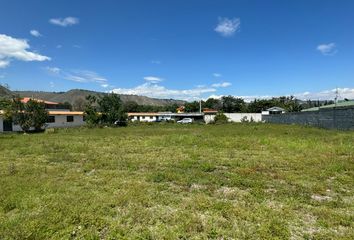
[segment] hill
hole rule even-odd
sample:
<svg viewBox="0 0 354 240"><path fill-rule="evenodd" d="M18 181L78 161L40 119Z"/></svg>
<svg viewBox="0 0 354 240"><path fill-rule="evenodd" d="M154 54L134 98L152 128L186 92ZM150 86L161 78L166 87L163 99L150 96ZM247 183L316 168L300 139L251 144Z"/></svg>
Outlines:
<svg viewBox="0 0 354 240"><path fill-rule="evenodd" d="M6 88L0 85L0 97L10 97L12 94L12 92Z"/></svg>
<svg viewBox="0 0 354 240"><path fill-rule="evenodd" d="M37 98L49 101L58 102L68 102L73 105L76 101L83 100L89 95L100 96L107 94L107 93L92 91L87 90L77 89L70 90L66 92L56 92L34 91L10 91L4 87L0 86L0 97L9 97L13 95L17 95L21 97L30 97ZM150 98L145 96L129 95L119 94L123 102L133 101L141 105L164 106L172 104L182 105L186 102L181 100L168 99L164 99Z"/></svg>

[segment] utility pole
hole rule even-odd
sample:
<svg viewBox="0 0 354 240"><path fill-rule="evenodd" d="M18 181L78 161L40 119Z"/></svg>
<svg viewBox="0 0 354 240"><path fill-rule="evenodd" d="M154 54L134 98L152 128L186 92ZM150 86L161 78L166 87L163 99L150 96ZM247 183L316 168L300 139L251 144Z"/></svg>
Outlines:
<svg viewBox="0 0 354 240"><path fill-rule="evenodd" d="M201 101L203 100L200 100L199 104L199 108L200 112L199 110L200 114L202 112L201 105Z"/></svg>
<svg viewBox="0 0 354 240"><path fill-rule="evenodd" d="M338 96L338 89L336 86L335 104L335 107L333 109L333 128L336 128L336 111Z"/></svg>

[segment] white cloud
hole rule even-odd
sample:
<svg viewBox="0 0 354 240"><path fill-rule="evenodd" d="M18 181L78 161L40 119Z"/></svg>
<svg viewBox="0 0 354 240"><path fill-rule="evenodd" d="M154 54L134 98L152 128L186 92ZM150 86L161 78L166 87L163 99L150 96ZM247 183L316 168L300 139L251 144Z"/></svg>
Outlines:
<svg viewBox="0 0 354 240"><path fill-rule="evenodd" d="M219 73L213 73L213 76L216 77L221 77L223 75Z"/></svg>
<svg viewBox="0 0 354 240"><path fill-rule="evenodd" d="M97 73L93 71L87 70L74 70L66 71L61 69L57 67L46 67L45 70L50 74L60 78L72 81L83 83L95 83L99 84L103 87L108 87L109 85L107 84L108 80Z"/></svg>
<svg viewBox="0 0 354 240"><path fill-rule="evenodd" d="M59 49L62 48L62 44L61 46L60 44L55 47Z"/></svg>
<svg viewBox="0 0 354 240"><path fill-rule="evenodd" d="M65 74L64 78L68 80L84 83L95 82L93 83L105 84L107 81L107 79L103 77L92 71L86 70L77 70L67 73L63 73Z"/></svg>
<svg viewBox="0 0 354 240"><path fill-rule="evenodd" d="M54 82L51 81L49 84L51 88L54 88L55 86Z"/></svg>
<svg viewBox="0 0 354 240"><path fill-rule="evenodd" d="M33 36L37 37L41 37L42 35L39 31L35 30L30 30L30 34Z"/></svg>
<svg viewBox="0 0 354 240"><path fill-rule="evenodd" d="M13 38L9 36L2 34L0 34L0 68L4 68L8 66L9 65L11 60L30 61L43 61L50 60L50 58L46 56L40 55L40 54L28 51L30 47L26 40Z"/></svg>
<svg viewBox="0 0 354 240"><path fill-rule="evenodd" d="M6 68L10 63L10 61L6 60L0 60L0 68Z"/></svg>
<svg viewBox="0 0 354 240"><path fill-rule="evenodd" d="M161 61L159 60L151 60L151 63L154 64L161 64Z"/></svg>
<svg viewBox="0 0 354 240"><path fill-rule="evenodd" d="M105 88L109 87L109 84L101 84L101 87Z"/></svg>
<svg viewBox="0 0 354 240"><path fill-rule="evenodd" d="M317 46L317 50L321 52L323 55L330 56L336 54L338 51L335 43L331 43L327 44L321 44Z"/></svg>
<svg viewBox="0 0 354 240"><path fill-rule="evenodd" d="M64 18L54 18L49 20L50 23L56 25L64 27L74 25L79 23L79 19L75 17L68 17Z"/></svg>
<svg viewBox="0 0 354 240"><path fill-rule="evenodd" d="M147 76L143 78L144 80L152 83L155 83L163 81L163 79L159 77L151 76Z"/></svg>
<svg viewBox="0 0 354 240"><path fill-rule="evenodd" d="M61 70L60 68L56 67L46 67L46 70L51 73L55 74L59 74Z"/></svg>
<svg viewBox="0 0 354 240"><path fill-rule="evenodd" d="M222 83L217 83L210 85L213 87L218 88L223 87L223 88L233 85L229 82L220 82Z"/></svg>
<svg viewBox="0 0 354 240"><path fill-rule="evenodd" d="M354 99L354 88L337 88L339 89L323 90L325 91L315 92L306 92L294 94L294 96L300 99L305 100L311 99L312 100L334 100L334 97L335 99L337 93L336 93L338 90L338 99L343 99L345 98L350 99Z"/></svg>
<svg viewBox="0 0 354 240"><path fill-rule="evenodd" d="M241 22L239 18L235 18L231 19L227 18L219 18L219 22L217 26L215 27L214 31L218 32L220 34L225 37L229 37L233 35L238 31L239 31Z"/></svg>
<svg viewBox="0 0 354 240"><path fill-rule="evenodd" d="M167 99L174 98L172 99L193 100L200 99L203 94L208 93L215 92L216 90L215 88L205 87L196 87L198 88L180 90L174 89L169 89L165 87L155 83L148 82L133 88L117 88L110 91L120 94L138 95L151 97L156 98L163 98Z"/></svg>

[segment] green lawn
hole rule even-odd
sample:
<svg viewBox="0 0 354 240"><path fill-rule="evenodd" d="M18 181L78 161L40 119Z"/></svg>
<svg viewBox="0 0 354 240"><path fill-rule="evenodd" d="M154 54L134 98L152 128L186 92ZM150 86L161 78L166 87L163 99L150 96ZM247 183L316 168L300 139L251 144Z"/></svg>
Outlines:
<svg viewBox="0 0 354 240"><path fill-rule="evenodd" d="M259 124L205 125L182 126L173 124L131 126L126 128L78 129L62 129L53 133L0 135L0 239L354 239L354 132L342 132L295 126Z"/></svg>

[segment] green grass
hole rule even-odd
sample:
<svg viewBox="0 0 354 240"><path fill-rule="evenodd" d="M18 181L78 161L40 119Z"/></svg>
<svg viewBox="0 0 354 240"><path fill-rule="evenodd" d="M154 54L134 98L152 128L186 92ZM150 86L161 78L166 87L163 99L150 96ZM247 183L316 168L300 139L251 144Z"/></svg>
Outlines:
<svg viewBox="0 0 354 240"><path fill-rule="evenodd" d="M167 124L163 125L132 126L127 128L77 129L63 129L50 133L24 135L20 134L0 135L0 239L354 239L354 132L344 132L294 126L260 124L196 125L184 126Z"/></svg>

